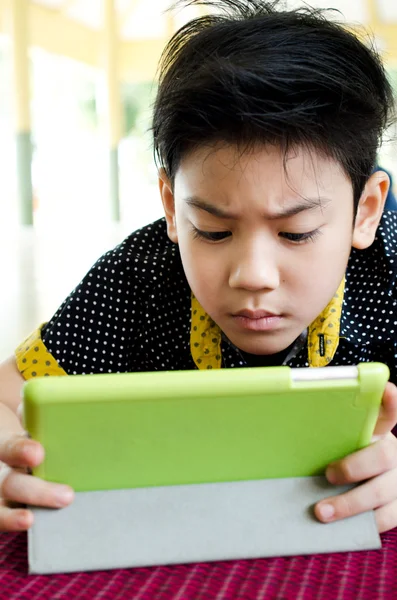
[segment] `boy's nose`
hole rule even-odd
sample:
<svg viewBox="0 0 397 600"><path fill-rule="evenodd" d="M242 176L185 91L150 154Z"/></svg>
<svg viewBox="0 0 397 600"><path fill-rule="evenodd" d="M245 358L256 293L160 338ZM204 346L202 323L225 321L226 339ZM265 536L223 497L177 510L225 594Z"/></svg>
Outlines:
<svg viewBox="0 0 397 600"><path fill-rule="evenodd" d="M235 258L230 271L229 284L231 288L240 288L252 291L266 290L271 290L275 289L279 286L280 280L279 270L275 259L258 252L251 252Z"/></svg>

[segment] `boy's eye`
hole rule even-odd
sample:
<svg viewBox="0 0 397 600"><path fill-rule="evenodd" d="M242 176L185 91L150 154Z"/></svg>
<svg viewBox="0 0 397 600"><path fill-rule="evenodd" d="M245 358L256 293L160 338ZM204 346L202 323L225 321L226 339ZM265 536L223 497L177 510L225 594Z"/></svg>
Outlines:
<svg viewBox="0 0 397 600"><path fill-rule="evenodd" d="M193 227L193 234L195 238L201 238L207 240L217 242L215 241L220 241L226 238L231 236L231 232L227 231L215 232L204 231L200 230L195 227Z"/></svg>
<svg viewBox="0 0 397 600"><path fill-rule="evenodd" d="M310 241L314 241L314 239L320 234L319 230L314 230L314 231L303 233L297 233L281 232L280 231L279 236L290 241L298 243L301 242Z"/></svg>

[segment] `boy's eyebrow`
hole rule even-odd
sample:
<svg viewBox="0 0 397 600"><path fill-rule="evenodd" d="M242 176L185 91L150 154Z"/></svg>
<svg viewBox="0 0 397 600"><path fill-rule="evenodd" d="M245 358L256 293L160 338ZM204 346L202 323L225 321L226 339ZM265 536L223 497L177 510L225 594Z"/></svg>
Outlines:
<svg viewBox="0 0 397 600"><path fill-rule="evenodd" d="M332 200L329 198L317 197L315 198L305 198L305 202L298 203L280 212L266 215L266 218L270 220L274 220L291 217L305 211L317 208L322 208ZM203 200L196 196L191 196L185 199L186 203L190 206L209 213L217 217L227 219L237 219L237 216L207 202L208 201Z"/></svg>

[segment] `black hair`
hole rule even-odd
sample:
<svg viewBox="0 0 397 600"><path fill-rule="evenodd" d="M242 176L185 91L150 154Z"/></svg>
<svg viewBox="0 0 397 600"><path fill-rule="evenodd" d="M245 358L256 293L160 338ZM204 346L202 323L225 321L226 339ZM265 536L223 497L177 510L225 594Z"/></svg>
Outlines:
<svg viewBox="0 0 397 600"><path fill-rule="evenodd" d="M375 166L377 153L384 131L393 119L393 93L380 58L375 50L360 41L356 35L337 22L327 19L324 11L307 7L294 10L278 10L277 3L258 0L180 0L175 6L202 5L220 10L219 14L209 14L190 21L175 33L164 50L159 64L159 86L155 102L152 128L156 162L164 169L172 183L183 156L201 146L223 141L245 149L261 143L279 145L285 153L293 146L313 149L339 162L352 181L354 204L356 208L365 185Z"/></svg>

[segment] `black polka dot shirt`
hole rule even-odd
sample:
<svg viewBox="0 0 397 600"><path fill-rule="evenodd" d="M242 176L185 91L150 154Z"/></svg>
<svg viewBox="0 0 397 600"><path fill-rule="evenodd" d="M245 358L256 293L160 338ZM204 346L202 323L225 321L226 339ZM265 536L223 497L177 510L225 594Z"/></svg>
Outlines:
<svg viewBox="0 0 397 600"><path fill-rule="evenodd" d="M190 289L185 277L178 249L167 237L165 220L161 219L129 235L122 243L99 259L42 330L42 339L48 350L68 374L77 374L196 369L190 353L190 316L191 302ZM347 269L339 345L330 365L353 365L361 362L378 361L385 362L390 368L392 381L397 382L397 302L395 285L397 269L397 212L385 211L374 244L366 250L352 250ZM222 366L227 368L247 366L247 357L225 339L222 339ZM293 367L308 367L306 340L302 341L283 363Z"/></svg>

